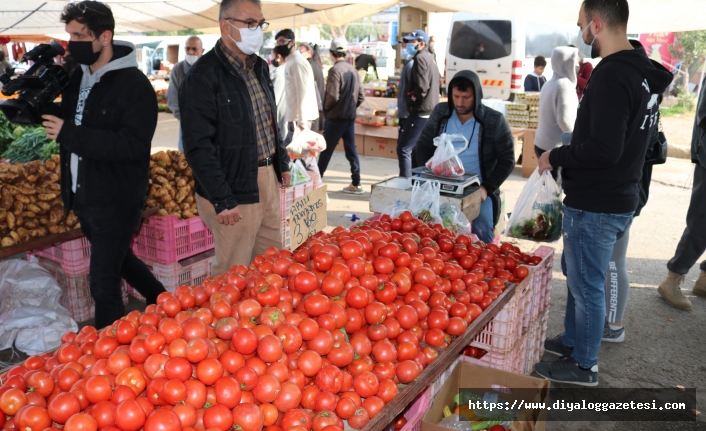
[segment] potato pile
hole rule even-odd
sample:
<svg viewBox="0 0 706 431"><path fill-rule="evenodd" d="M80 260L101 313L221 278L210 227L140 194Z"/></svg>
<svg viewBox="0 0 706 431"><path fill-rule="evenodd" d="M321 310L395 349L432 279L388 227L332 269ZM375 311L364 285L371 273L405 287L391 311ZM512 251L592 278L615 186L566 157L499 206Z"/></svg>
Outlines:
<svg viewBox="0 0 706 431"><path fill-rule="evenodd" d="M64 232L81 227L77 218L72 212L64 219L64 207L61 199L60 188L60 171L59 156L55 155L45 162L38 160L23 164L0 164L0 239L0 246L4 247L26 242L33 238L37 238L52 234Z"/></svg>
<svg viewBox="0 0 706 431"><path fill-rule="evenodd" d="M193 218L198 215L197 205L195 199L195 183L193 179L193 173L186 160L184 153L178 151L170 150L166 152L161 151L152 155L150 163L150 185L145 209L160 207L157 215L162 216L175 215L180 220Z"/></svg>

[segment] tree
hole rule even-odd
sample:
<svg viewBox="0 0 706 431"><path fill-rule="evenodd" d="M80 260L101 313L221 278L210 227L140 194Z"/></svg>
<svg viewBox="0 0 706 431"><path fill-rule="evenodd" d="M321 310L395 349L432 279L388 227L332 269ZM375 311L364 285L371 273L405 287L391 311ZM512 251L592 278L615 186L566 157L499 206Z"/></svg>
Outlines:
<svg viewBox="0 0 706 431"><path fill-rule="evenodd" d="M682 61L682 70L684 74L683 86L688 94L689 74L690 74L706 52L706 31L691 31L676 34L674 43L669 49L673 57Z"/></svg>

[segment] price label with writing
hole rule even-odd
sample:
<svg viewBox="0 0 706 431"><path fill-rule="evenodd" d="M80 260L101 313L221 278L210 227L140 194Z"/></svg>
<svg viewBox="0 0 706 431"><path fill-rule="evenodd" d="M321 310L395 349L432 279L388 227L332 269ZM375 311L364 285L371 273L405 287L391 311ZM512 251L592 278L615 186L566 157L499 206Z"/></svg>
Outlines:
<svg viewBox="0 0 706 431"><path fill-rule="evenodd" d="M290 243L291 250L294 250L307 241L308 237L322 231L327 225L327 220L326 185L313 191L304 196L293 203L290 208L290 221L289 225Z"/></svg>

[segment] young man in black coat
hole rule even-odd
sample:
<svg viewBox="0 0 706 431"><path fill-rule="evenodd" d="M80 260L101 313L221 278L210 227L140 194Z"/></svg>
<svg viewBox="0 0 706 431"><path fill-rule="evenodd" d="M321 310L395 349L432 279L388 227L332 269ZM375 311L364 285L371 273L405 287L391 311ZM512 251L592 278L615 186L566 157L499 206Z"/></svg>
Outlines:
<svg viewBox="0 0 706 431"><path fill-rule="evenodd" d="M67 4L61 17L70 36L68 47L73 59L81 65L72 72L69 86L62 94L61 117L43 115L47 136L60 144L62 197L67 214L71 208L78 217L83 232L91 243L90 289L95 302L95 326L102 329L124 315L120 283L122 278L136 288L152 305L164 288L147 267L131 250L132 237L139 228L148 189L151 140L157 124L157 102L155 93L145 75L138 69L134 45L113 40L115 23L110 7L93 0Z"/></svg>

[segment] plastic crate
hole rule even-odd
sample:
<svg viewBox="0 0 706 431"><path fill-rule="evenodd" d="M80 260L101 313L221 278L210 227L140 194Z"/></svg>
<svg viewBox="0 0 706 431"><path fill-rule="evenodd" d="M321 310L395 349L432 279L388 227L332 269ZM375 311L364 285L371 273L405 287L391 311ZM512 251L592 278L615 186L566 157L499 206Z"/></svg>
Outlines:
<svg viewBox="0 0 706 431"><path fill-rule="evenodd" d="M529 274L518 286L524 288L528 287L531 291L531 304L524 309L523 320L523 332L526 333L531 325L537 321L538 317L546 308L549 303L551 286L554 257L554 248L547 246L541 246L531 254L542 257L542 261L537 266L528 266Z"/></svg>
<svg viewBox="0 0 706 431"><path fill-rule="evenodd" d="M214 239L212 234L205 225L200 217L180 221L177 217L173 216L154 216L149 218L142 223L140 230L133 243L133 252L139 257L160 264L171 264L214 248Z"/></svg>
<svg viewBox="0 0 706 431"><path fill-rule="evenodd" d="M544 353L544 341L546 336L548 317L548 309L546 309L535 323L530 328L527 338L527 352L524 367L524 374L530 374L534 369L534 365L540 361Z"/></svg>
<svg viewBox="0 0 706 431"><path fill-rule="evenodd" d="M404 413L404 417L407 419L407 423L402 427L400 431L420 431L422 419L426 412L430 407L433 396L431 388L427 388L409 405Z"/></svg>
<svg viewBox="0 0 706 431"><path fill-rule="evenodd" d="M211 274L211 264L215 256L215 250L209 250L195 256L170 264L162 264L143 258L141 259L155 276L164 286L167 291L173 292L179 287L185 285L192 286L196 286L201 284L205 278ZM144 301L135 289L130 286L133 296Z"/></svg>
<svg viewBox="0 0 706 431"><path fill-rule="evenodd" d="M33 256L41 257L60 264L66 275L79 275L87 273L90 267L91 245L86 237L82 237L53 246L42 249L34 250L27 252L27 259Z"/></svg>
<svg viewBox="0 0 706 431"><path fill-rule="evenodd" d="M291 245L289 233L289 220L284 218L281 222L281 227L282 245L282 249L287 250L289 250Z"/></svg>
<svg viewBox="0 0 706 431"><path fill-rule="evenodd" d="M37 263L52 274L62 289L62 295L58 303L66 308L73 319L78 322L83 322L95 317L95 303L90 291L90 278L88 272L76 275L67 275L60 263L44 258L39 258ZM123 304L128 304L127 286L123 279L121 282L121 288Z"/></svg>
<svg viewBox="0 0 706 431"><path fill-rule="evenodd" d="M290 206L296 201L317 188L315 183L313 181L287 188L280 188L281 212L281 220L288 220L290 216Z"/></svg>
<svg viewBox="0 0 706 431"><path fill-rule="evenodd" d="M490 351L480 358L474 358L463 355L460 356L460 360L478 365L505 371L521 374L526 374L525 367L527 355L527 348L529 341L528 336L524 336L519 340L511 350L501 354Z"/></svg>

